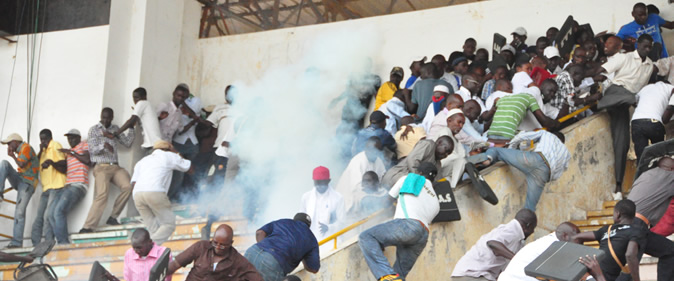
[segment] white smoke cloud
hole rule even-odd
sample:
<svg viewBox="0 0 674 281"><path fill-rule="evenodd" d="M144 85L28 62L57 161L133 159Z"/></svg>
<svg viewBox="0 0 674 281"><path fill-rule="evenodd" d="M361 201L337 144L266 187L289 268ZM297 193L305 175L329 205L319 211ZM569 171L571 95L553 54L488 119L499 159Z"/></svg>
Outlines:
<svg viewBox="0 0 674 281"><path fill-rule="evenodd" d="M243 198L236 192L231 192L233 185L239 187L233 190L256 191L259 205L253 227L273 220L291 217L300 209L301 195L313 187L312 170L319 165L328 167L331 172L332 184L335 185L347 160L340 155L340 146L335 135L341 118L344 99L331 108L331 102L343 93L350 81L374 72L372 61L376 61L381 40L374 29L358 27L358 29L345 29L335 32L321 34L306 44L306 54L294 64L272 68L260 79L251 84L235 85L238 90L232 109L232 115L238 116L237 126L242 123L232 144L232 152L240 157L241 166L234 182L225 182L225 189L230 190L219 202L232 202L222 204L222 208L241 208Z"/></svg>

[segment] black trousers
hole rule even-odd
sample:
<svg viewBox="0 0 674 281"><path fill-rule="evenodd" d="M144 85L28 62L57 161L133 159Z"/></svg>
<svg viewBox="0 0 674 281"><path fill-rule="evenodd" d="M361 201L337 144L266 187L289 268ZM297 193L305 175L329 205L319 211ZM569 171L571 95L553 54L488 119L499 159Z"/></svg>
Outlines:
<svg viewBox="0 0 674 281"><path fill-rule="evenodd" d="M625 172L626 163L630 142L630 120L629 107L636 103L635 94L620 86L614 84L607 88L603 96L599 101L597 107L599 110L606 109L610 119L610 128L613 141L615 168L615 178L618 185L622 184Z"/></svg>
<svg viewBox="0 0 674 281"><path fill-rule="evenodd" d="M635 218L631 226L643 228L646 233L644 240L641 244L639 251L638 257L640 261L644 253L658 258L657 271L657 281L669 281L674 280L674 242L660 235L651 232L645 222L638 218ZM623 281L627 280L631 280L631 276L627 274L621 273L617 280Z"/></svg>
<svg viewBox="0 0 674 281"><path fill-rule="evenodd" d="M644 148L649 145L649 141L653 144L664 141L665 135L666 134L664 125L660 122L656 120L650 119L635 119L637 120L632 120L631 125L632 126L631 130L632 140L634 142L636 157L637 155L637 161L641 158Z"/></svg>

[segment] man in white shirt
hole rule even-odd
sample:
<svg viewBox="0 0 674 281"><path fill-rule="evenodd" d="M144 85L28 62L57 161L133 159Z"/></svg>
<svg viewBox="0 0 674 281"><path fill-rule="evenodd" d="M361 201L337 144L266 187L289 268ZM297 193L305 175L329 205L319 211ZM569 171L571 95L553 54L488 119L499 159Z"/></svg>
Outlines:
<svg viewBox="0 0 674 281"><path fill-rule="evenodd" d="M628 150L630 143L630 119L629 108L636 103L636 99L635 95L647 84L654 69L653 63L648 57L653 45L653 38L647 34L642 34L637 41L637 50L623 54L614 54L611 59L600 67L593 76L601 81L600 73L615 73L612 83L605 91L603 96L598 102L597 107L599 110L606 109L611 120L610 125L611 133L613 140L616 185L614 197L618 198L621 197L621 191L625 170Z"/></svg>
<svg viewBox="0 0 674 281"><path fill-rule="evenodd" d="M182 83L175 88L174 93L181 92L184 98L184 102L180 105L180 120L178 128L173 137L173 147L186 159L192 161L194 160L199 151L198 141L195 130L199 118L198 114L202 111L201 99L190 93L188 84ZM178 199L181 194L190 193L196 193L196 184L190 176L185 176L183 172L174 171L168 198L172 200Z"/></svg>
<svg viewBox="0 0 674 281"><path fill-rule="evenodd" d="M308 214L312 218L313 222L310 228L318 240L320 240L341 229L345 221L345 215L344 200L342 195L329 186L330 180L330 173L327 167L319 166L313 170L313 174L314 188L303 194L300 212Z"/></svg>
<svg viewBox="0 0 674 281"><path fill-rule="evenodd" d="M500 225L488 233L480 237L476 244L457 262L451 275L451 281L457 281L496 280L500 272L504 269L507 264L524 245L526 238L532 234L537 225L537 216L533 211L526 209L521 209L516 215L514 219L507 223Z"/></svg>
<svg viewBox="0 0 674 281"><path fill-rule="evenodd" d="M368 266L377 280L403 280L412 268L418 257L426 246L429 234L429 225L439 212L439 203L431 181L437 176L437 169L434 163L424 162L418 166L416 173L411 173L399 179L389 192L389 196L398 200L393 220L373 227L361 233L358 242ZM384 255L382 249L388 246L396 246L396 263L391 267L388 260Z"/></svg>
<svg viewBox="0 0 674 281"><path fill-rule="evenodd" d="M671 97L674 90L674 86L663 82L647 85L640 90L636 96L638 103L632 117L631 124L632 127L631 134L638 162L645 147L649 145L649 140L651 144L663 141L665 137L665 126L670 120L674 111L674 98Z"/></svg>
<svg viewBox="0 0 674 281"><path fill-rule="evenodd" d="M155 143L153 152L136 163L131 181L135 205L145 225L158 244L165 242L171 235L175 229L175 215L171 209L171 204L168 198L167 193L169 188L173 170L177 170L183 172L188 172L191 168L191 162L181 157L169 142L161 140Z"/></svg>
<svg viewBox="0 0 674 281"><path fill-rule="evenodd" d="M158 116L161 134L162 139L170 143L181 125L182 113L181 108L187 96L188 92L184 87L177 86L172 94L172 100L168 102L164 102L158 105L156 109Z"/></svg>
<svg viewBox="0 0 674 281"><path fill-rule="evenodd" d="M486 111L491 110L497 99L509 95L513 94L513 87L510 81L505 79L501 79L496 81L495 88L496 89L487 99L485 103Z"/></svg>
<svg viewBox="0 0 674 281"><path fill-rule="evenodd" d="M366 141L364 150L353 157L343 172L336 186L335 190L344 196L344 200L345 210L350 210L356 203L356 191L359 189L363 174L369 171L374 171L378 176L380 181L386 171L383 161L381 159L383 147L379 138L375 136L373 136Z"/></svg>
<svg viewBox="0 0 674 281"><path fill-rule="evenodd" d="M508 264L505 270L498 276L498 281L534 281L538 279L525 275L524 268L545 251L552 243L557 241L572 242L572 237L580 232L579 228L574 224L569 222L564 222L557 227L556 231L540 238L528 244L519 251L517 253Z"/></svg>
<svg viewBox="0 0 674 281"><path fill-rule="evenodd" d="M486 111L484 103L478 95L481 86L473 74L466 74L462 76L462 85L456 93L462 97L464 103L470 100L475 100L480 106L481 112Z"/></svg>
<svg viewBox="0 0 674 281"><path fill-rule="evenodd" d="M383 113L387 116L385 130L389 132L392 136L396 134L400 127L402 118L411 115L405 111L404 95L402 90L398 90L394 93L393 98L383 104L378 110Z"/></svg>
<svg viewBox="0 0 674 281"><path fill-rule="evenodd" d="M143 139L142 148L146 149L146 152L150 152L154 143L162 139L159 123L158 116L155 111L147 100L147 93L145 89L141 87L134 89L132 94L133 100L135 104L133 114L123 125L118 131L112 135L116 138L127 129L132 127L137 124L142 125Z"/></svg>

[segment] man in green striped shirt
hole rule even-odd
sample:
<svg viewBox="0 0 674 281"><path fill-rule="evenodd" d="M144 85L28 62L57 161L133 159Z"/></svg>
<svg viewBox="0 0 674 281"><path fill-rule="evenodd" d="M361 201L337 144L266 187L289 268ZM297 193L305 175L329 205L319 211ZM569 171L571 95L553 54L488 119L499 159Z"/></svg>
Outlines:
<svg viewBox="0 0 674 281"><path fill-rule="evenodd" d="M488 131L488 138L495 140L511 140L517 133L517 129L521 121L526 115L527 111L531 111L541 125L547 128L558 128L559 122L544 115L539 106L535 98L531 95L527 93L521 93L502 97L495 104L497 108ZM548 96L543 96L543 102L546 103L552 98L552 94Z"/></svg>

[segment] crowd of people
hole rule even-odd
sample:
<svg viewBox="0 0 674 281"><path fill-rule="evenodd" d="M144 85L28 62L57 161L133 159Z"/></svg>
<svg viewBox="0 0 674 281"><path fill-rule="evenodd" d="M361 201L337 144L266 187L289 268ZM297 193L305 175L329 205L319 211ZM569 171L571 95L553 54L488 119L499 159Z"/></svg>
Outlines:
<svg viewBox="0 0 674 281"><path fill-rule="evenodd" d="M431 223L441 210L433 183L446 180L453 187L467 178L466 169L480 169L501 161L523 172L526 178L525 204L513 220L482 236L454 267L451 280L528 280L523 268L555 241L579 242L597 240L607 257L599 261L592 257L580 257L596 280L639 279L639 260L644 253L658 257L658 280L673 280L674 243L664 237L674 233L674 150L648 157L648 169L637 178L627 199L621 197L630 138L638 161L643 159L646 146L665 141L665 126L674 113L673 59L668 57L660 28L674 29L674 22L665 21L654 6L636 3L631 11L634 21L623 26L616 34L603 32L596 35L587 26L571 25L573 48L560 48L559 29L552 26L533 46L526 45L527 30L520 26L512 32L512 41L493 54L491 62L487 49L477 49L476 39L466 38L462 51L434 55L428 63L425 56L411 61L411 74L404 84L404 70L394 66L386 83L368 93L345 94L348 103L367 107L374 97L374 109L365 128L359 126L366 113L346 106L338 134L357 127L340 150L349 163L333 185L329 167L318 166L313 171L314 188L302 195L296 218L273 221L256 230L256 243L242 255L232 246L233 228L221 224L210 239L211 224L217 220L217 210L208 215L207 239L196 243L171 259L169 274L193 262L187 280L294 280L289 274L302 262L306 271L317 272L320 268L318 241L375 212L395 205L394 219L360 232L358 244L376 280L404 280L427 244ZM148 270L164 249L160 245L171 237L177 221L170 204L186 197L219 193L224 185L232 142L236 139L238 118L230 113L236 87L227 86L223 104L204 107L186 84L178 84L170 101L154 106L148 102L145 88L133 90L134 112L121 127L112 124L114 111L106 107L101 112L100 121L89 129L86 141L76 128L65 133L70 149L53 140L50 129L41 130L38 153L16 133L2 139L15 163L4 161L0 164L0 197L7 181L18 191L12 240L7 248L22 247L27 203L40 182L42 191L30 238L35 246L43 239L69 244L67 214L88 192L90 166L95 179L94 200L80 233L94 232L101 222L112 183L121 190L105 223L113 226L131 196L146 228L136 230L131 238L132 247L125 256L125 280L147 280ZM614 225L583 233L570 222L562 222L556 231L525 246L524 242L537 228L536 207L547 183L561 178L572 158L560 129L605 108L609 116L615 163L615 197ZM118 164L118 145L130 147L138 129L142 131L144 157L136 163L132 175ZM381 250L388 246L396 246L396 262L392 267ZM581 108L588 109L568 119L564 117ZM206 178L212 166L212 178Z"/></svg>

